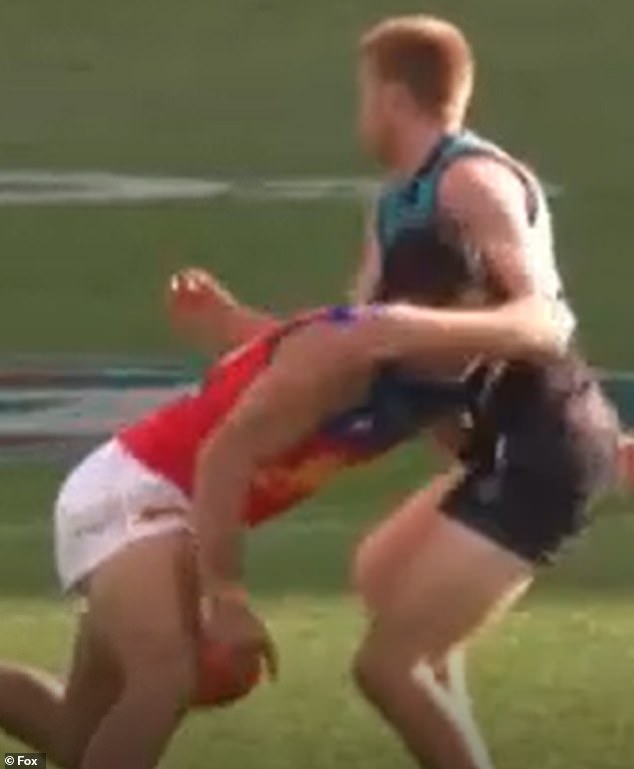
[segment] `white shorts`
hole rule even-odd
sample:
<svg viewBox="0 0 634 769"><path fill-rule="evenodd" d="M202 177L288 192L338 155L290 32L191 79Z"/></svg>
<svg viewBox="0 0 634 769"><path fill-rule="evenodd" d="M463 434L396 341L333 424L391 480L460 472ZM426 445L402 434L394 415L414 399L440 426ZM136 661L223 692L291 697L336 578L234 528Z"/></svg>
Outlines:
<svg viewBox="0 0 634 769"><path fill-rule="evenodd" d="M155 473L131 456L116 439L103 444L82 461L62 485L55 507L55 555L58 574L64 590L81 590L82 582L100 565L130 544L144 538L188 528L185 515L171 514L170 509L188 510L190 503L184 493L173 484ZM154 518L142 518L141 514L149 509L157 508Z"/></svg>

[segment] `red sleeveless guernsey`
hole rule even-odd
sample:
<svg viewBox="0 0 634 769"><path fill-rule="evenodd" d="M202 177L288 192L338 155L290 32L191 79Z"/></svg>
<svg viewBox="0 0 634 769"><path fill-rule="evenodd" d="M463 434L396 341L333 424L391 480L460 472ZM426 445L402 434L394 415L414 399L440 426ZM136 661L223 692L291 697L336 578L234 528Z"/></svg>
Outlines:
<svg viewBox="0 0 634 769"><path fill-rule="evenodd" d="M179 487L187 496L191 497L197 453L202 443L221 422L242 394L268 365L280 337L293 328L329 312L325 311L300 317L276 328L224 357L208 371L198 392L183 396L120 431L115 437L131 455L151 470ZM314 492L342 467L362 461L366 453L341 445L334 436L317 434L286 453L275 462L261 468L254 477L244 515L245 522L254 525L285 510Z"/></svg>
<svg viewBox="0 0 634 769"><path fill-rule="evenodd" d="M243 515L245 523L253 525L284 511L312 494L341 469L364 462L419 434L424 426L440 415L463 407L464 397L462 384L413 380L392 367L377 372L364 401L335 416L317 429L314 434L256 472ZM219 425L244 392L268 365L281 337L304 323L319 321L340 324L353 323L358 317L357 310L347 307L332 307L293 319L226 356L210 369L198 391L180 398L121 431L116 437L126 450L142 464L174 484L191 497L197 453L202 443Z"/></svg>

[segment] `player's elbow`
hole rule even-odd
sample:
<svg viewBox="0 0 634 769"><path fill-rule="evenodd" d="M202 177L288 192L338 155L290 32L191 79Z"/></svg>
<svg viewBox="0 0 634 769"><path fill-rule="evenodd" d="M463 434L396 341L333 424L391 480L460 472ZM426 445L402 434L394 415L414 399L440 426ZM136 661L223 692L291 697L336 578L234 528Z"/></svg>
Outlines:
<svg viewBox="0 0 634 769"><path fill-rule="evenodd" d="M529 357L544 358L558 357L564 354L569 346L575 323L566 308L561 306L558 301L547 297L534 296L527 300L525 306L525 315L519 327L519 344L524 347L525 355Z"/></svg>

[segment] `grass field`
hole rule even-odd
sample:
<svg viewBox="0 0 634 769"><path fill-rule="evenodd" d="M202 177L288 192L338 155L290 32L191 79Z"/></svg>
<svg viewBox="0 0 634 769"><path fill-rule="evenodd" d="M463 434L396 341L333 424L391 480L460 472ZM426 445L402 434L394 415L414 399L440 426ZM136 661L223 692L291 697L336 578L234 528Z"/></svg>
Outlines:
<svg viewBox="0 0 634 769"><path fill-rule="evenodd" d="M5 0L0 6L0 87L3 98L0 149L4 169L98 170L247 180L265 177L372 173L354 146L352 59L360 26L404 6L385 0L308 3L285 0L154 0L114 0L99 4L76 0ZM160 316L160 287L168 270L198 261L217 271L248 300L284 310L338 297L356 261L361 207L353 201L279 202L213 200L178 204L0 208L0 352L177 354ZM425 6L461 21L472 36L481 60L482 87L475 113L476 124L533 161L546 179L564 188L555 205L562 260L592 356L602 364L626 369L632 362L628 325L629 295L634 269L628 250L634 185L628 94L634 6L624 0L534 0L449 0ZM401 453L368 476L353 476L295 516L253 537L250 579L277 635L284 659L282 680L231 711L191 719L163 762L170 769L215 765L248 769L288 767L395 769L409 765L399 748L352 692L345 669L362 621L345 585L346 556L354 539L390 502L425 477L430 467L415 448ZM634 744L633 522L625 500L610 502L594 531L510 619L478 643L472 672L480 713L504 769L628 769ZM41 464L0 464L0 654L58 669L70 638L73 614L58 600L51 566L49 512L62 467ZM0 736L0 752L11 744Z"/></svg>

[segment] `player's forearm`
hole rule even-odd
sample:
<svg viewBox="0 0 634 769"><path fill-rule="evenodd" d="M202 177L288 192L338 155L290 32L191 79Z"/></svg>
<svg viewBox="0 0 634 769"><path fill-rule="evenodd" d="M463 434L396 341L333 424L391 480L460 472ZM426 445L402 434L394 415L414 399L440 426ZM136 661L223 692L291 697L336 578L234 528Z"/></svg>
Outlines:
<svg viewBox="0 0 634 769"><path fill-rule="evenodd" d="M242 304L217 280L209 272L196 268L189 268L171 276L167 292L167 308L171 323L176 332L189 343L205 354L215 354L219 348L229 348L243 344L277 323L272 316Z"/></svg>
<svg viewBox="0 0 634 769"><path fill-rule="evenodd" d="M202 450L199 460L195 482L193 506L193 523L197 537L200 575L205 593L211 597L217 590L242 583L242 573L243 533L242 514L246 504L253 471L247 453L240 452L237 445L219 441L210 443Z"/></svg>
<svg viewBox="0 0 634 769"><path fill-rule="evenodd" d="M217 283L216 304L210 307L207 328L209 334L217 344L228 347L238 346L248 341L276 323L275 318L270 314L262 312L240 302L224 285Z"/></svg>
<svg viewBox="0 0 634 769"><path fill-rule="evenodd" d="M201 321L198 331L199 340L207 347L218 348L229 348L241 345L274 326L277 322L273 316L239 304L233 300L222 303L209 310Z"/></svg>
<svg viewBox="0 0 634 769"><path fill-rule="evenodd" d="M388 357L407 357L421 355L438 356L445 359L455 355L457 359L469 357L541 359L561 354L568 342L558 325L553 309L549 302L532 298L507 304L494 309L468 310L439 310L397 305L385 309L386 324L382 352Z"/></svg>

